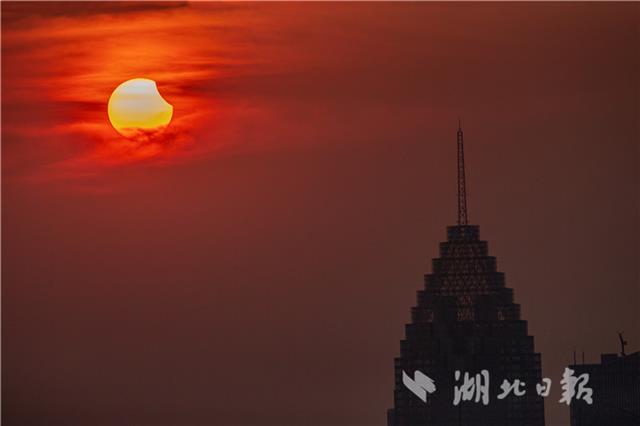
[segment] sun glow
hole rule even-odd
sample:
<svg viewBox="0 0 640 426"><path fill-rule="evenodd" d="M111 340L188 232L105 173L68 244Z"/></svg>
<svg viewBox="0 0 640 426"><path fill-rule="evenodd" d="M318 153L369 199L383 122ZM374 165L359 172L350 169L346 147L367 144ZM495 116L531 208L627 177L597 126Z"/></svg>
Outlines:
<svg viewBox="0 0 640 426"><path fill-rule="evenodd" d="M122 83L112 93L108 103L108 116L113 127L122 135L129 138L134 138L139 135L151 136L162 131L171 123L173 112L173 106L164 100L159 92L155 81L143 78L135 78Z"/></svg>

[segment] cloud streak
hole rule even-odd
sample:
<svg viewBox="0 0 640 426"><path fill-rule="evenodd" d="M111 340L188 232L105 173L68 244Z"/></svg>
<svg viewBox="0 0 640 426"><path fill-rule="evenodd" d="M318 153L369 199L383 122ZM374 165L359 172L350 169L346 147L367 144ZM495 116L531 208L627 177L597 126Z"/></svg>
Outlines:
<svg viewBox="0 0 640 426"><path fill-rule="evenodd" d="M238 13L234 7L206 7L206 13L183 5L141 4L101 5L81 4L79 8L64 4L45 5L21 4L3 5L3 87L4 133L16 136L15 140L28 139L35 150L40 145L60 144L60 151L70 151L61 146L76 145L69 158L52 158L47 167L33 171L40 177L46 176L48 170L74 170L81 179L88 174L78 170L83 167L96 169L156 158L161 161L187 158L189 150L201 152L215 150L222 141L212 141L203 135L211 128L211 121L224 116L214 98L202 86L215 85L215 80L247 65L235 49L244 49L242 40L227 41L228 28L238 25ZM106 114L106 104L112 90L123 81L135 77L146 77L156 81L162 94L175 108L174 120L162 138L133 143L122 138L111 127ZM9 151L17 144L10 138L4 142ZM74 177L74 172L65 173L54 176ZM241 20L251 22L254 18L243 16ZM197 136L199 142L196 151L194 141Z"/></svg>

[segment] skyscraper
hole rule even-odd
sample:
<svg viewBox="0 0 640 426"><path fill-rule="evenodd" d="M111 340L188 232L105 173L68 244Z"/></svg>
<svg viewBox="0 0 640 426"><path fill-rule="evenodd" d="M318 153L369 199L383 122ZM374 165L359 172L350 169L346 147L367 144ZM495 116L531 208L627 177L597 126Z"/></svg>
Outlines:
<svg viewBox="0 0 640 426"><path fill-rule="evenodd" d="M575 400L571 403L570 412L571 426L598 426L602 425L629 426L636 426L640 424L640 351L628 355L624 353L624 344L622 354L602 354L600 364L575 364L568 367L574 370L576 376L587 373L589 377L588 385L593 391L592 403L588 404L582 399Z"/></svg>
<svg viewBox="0 0 640 426"><path fill-rule="evenodd" d="M458 167L458 225L447 227L447 241L440 243L440 257L432 261L433 272L425 276L425 287L417 293L417 305L411 310L411 323L405 326L406 335L400 346L400 356L395 359L394 408L388 411L388 426L425 425L478 425L497 426L501 425L538 426L544 425L544 403L535 386L541 381L541 355L535 352L533 337L528 335L527 322L520 318L520 306L514 302L513 290L506 287L504 274L497 271L495 257L489 255L487 242L480 239L479 226L468 224L466 197L463 134L460 126L457 133ZM463 389L465 371L473 378L483 370L488 372L488 404L476 400L475 395L481 382L472 381L473 387L465 388L474 395L470 401L463 398L454 405L455 387ZM436 389L423 401L404 384L403 377L413 378L416 370L433 379ZM497 398L503 391L501 386L506 378L511 385L518 379L522 383L517 390L526 392L519 396L512 392L502 399Z"/></svg>

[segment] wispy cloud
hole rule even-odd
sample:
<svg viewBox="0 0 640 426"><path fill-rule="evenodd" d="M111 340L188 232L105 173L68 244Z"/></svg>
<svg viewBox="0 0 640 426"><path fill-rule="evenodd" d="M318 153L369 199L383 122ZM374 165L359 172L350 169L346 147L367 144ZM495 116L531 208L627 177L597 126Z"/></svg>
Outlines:
<svg viewBox="0 0 640 426"><path fill-rule="evenodd" d="M184 3L170 4L108 4L79 3L50 4L3 4L3 132L14 137L4 138L5 147L10 153L14 147L18 157L23 148L14 146L28 140L32 150L44 145L74 145L76 149L59 149L69 157L51 156L50 163L33 171L38 178L83 177L105 167L114 166L155 158L161 161L185 159L192 153L217 149L223 142L202 136L211 129L213 120L228 114L233 108L222 111L214 96L205 88L215 85L215 81L250 65L240 53L247 45L230 30L258 20L251 10L222 5L195 10ZM122 138L111 127L106 114L106 104L112 90L123 81L135 77L146 77L156 81L162 94L175 108L174 120L160 139L133 142ZM13 166L9 158L8 169L10 175ZM85 174L83 168L94 170Z"/></svg>

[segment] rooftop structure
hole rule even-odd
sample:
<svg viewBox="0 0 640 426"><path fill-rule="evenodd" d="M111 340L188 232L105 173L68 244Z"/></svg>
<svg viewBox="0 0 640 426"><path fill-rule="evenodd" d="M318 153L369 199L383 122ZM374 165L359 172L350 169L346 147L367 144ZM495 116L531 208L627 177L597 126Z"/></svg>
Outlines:
<svg viewBox="0 0 640 426"><path fill-rule="evenodd" d="M411 323L405 326L406 337L400 343L400 356L395 359L394 408L388 411L388 426L433 425L544 426L544 403L535 388L541 381L541 355L535 352L533 337L528 335L527 322L521 319L519 305L514 302L513 290L505 286L505 275L497 270L496 258L489 255L487 242L480 239L479 226L468 224L464 159L463 132L459 127L457 134L458 168L458 225L447 227L447 241L440 243L440 256L432 261L432 273L425 276L425 287L417 292L417 305L411 309ZM456 370L469 373L472 377L484 370L489 371L489 404L462 400L454 406L454 386L461 386L463 382L454 378ZM416 369L435 381L436 391L428 395L426 403L403 384L403 372L413 378ZM501 393L500 385L504 379L524 381L525 396L510 395L500 400L495 397Z"/></svg>

